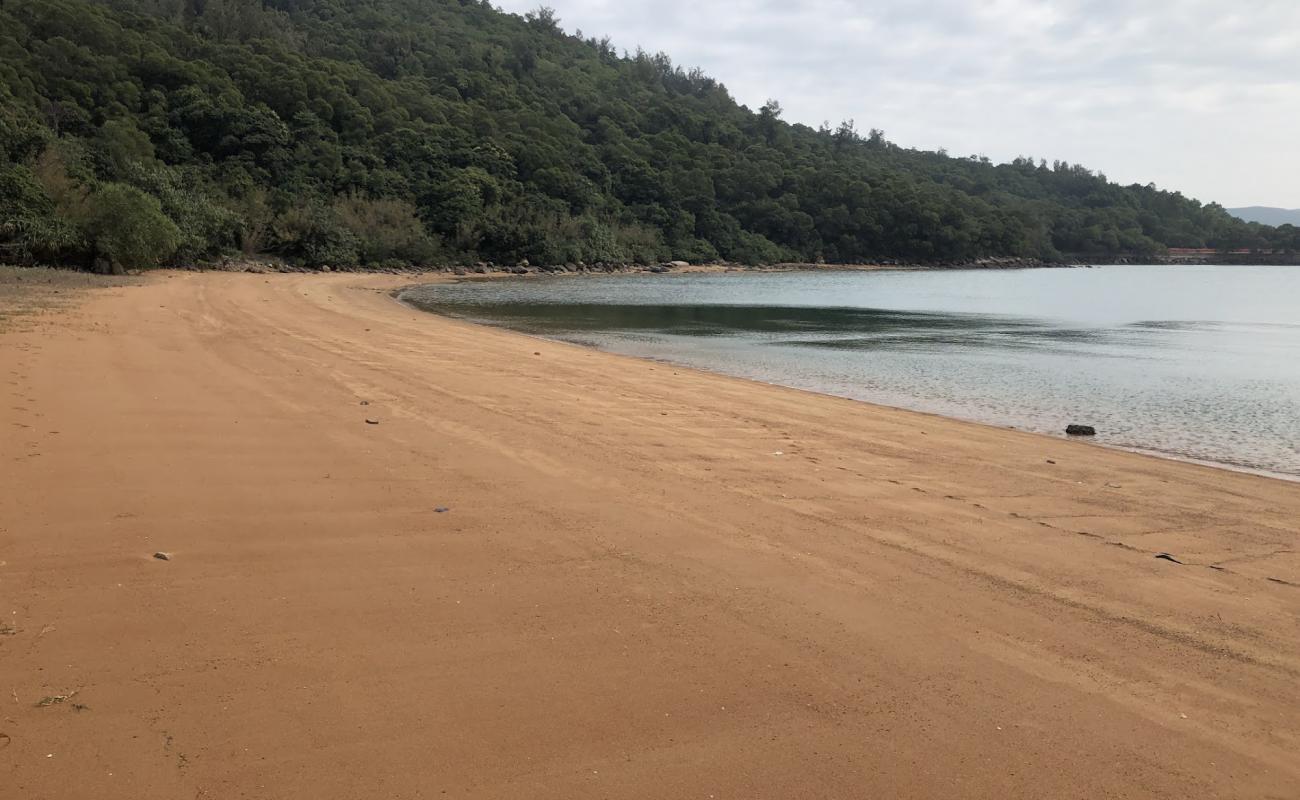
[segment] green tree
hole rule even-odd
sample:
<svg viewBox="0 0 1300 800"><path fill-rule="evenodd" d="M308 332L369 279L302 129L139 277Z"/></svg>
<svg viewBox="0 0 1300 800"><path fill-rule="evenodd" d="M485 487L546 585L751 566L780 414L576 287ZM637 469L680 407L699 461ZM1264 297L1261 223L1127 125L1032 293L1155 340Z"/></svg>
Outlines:
<svg viewBox="0 0 1300 800"><path fill-rule="evenodd" d="M134 187L119 183L106 183L85 197L77 211L76 221L93 254L121 267L141 269L155 267L175 253L181 238L180 230L162 211L158 200Z"/></svg>
<svg viewBox="0 0 1300 800"><path fill-rule="evenodd" d="M24 0L0 3L0 167L14 191L1 204L0 237L6 257L88 264L108 236L82 236L73 212L113 198L109 184L127 184L151 197L180 233L172 259L191 262L242 248L249 256L265 250L307 264L376 264L399 260L650 260L658 258L773 260L965 259L992 254L1040 257L1146 255L1171 247L1294 249L1294 233L1243 223L1222 210L1152 186L1119 186L1080 165L1020 157L1007 164L898 147L878 127L861 136L852 120L818 129L786 122L776 99L753 111L737 104L722 84L659 53L620 54L613 42L567 34L548 7L520 17L472 0Z"/></svg>

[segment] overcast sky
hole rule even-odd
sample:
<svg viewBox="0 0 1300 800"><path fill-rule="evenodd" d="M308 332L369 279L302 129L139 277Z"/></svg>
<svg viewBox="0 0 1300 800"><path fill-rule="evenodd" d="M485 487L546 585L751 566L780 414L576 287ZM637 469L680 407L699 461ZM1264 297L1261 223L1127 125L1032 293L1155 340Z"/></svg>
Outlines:
<svg viewBox="0 0 1300 800"><path fill-rule="evenodd" d="M770 97L781 101L787 121L816 125L853 118L860 132L876 127L901 146L948 150L953 155L981 154L1000 162L1021 155L1083 163L1122 183L1153 183L1229 207L1247 205L1300 206L1300 0L547 0L568 32L610 36L619 49L663 51L684 67L699 66L726 85L737 100L755 109ZM496 0L502 9L520 14L543 4L537 0Z"/></svg>

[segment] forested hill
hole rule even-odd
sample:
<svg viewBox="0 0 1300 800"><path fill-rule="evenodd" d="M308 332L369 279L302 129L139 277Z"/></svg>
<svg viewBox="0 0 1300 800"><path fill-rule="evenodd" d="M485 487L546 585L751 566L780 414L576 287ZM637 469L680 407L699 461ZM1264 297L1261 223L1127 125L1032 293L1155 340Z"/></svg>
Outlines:
<svg viewBox="0 0 1300 800"><path fill-rule="evenodd" d="M485 260L544 263L723 259L756 263L786 260L965 259L993 254L1035 257L1149 255L1169 247L1300 248L1299 230L1248 225L1223 211L1150 186L1119 187L1079 166L1022 159L1004 165L901 148L874 130L861 136L851 122L817 129L784 123L775 101L754 112L736 103L721 83L657 55L619 53L611 42L566 34L546 8L521 19L476 0L0 0L0 259L88 264L98 258L132 266L187 262L235 252L272 253L307 264L374 265Z"/></svg>

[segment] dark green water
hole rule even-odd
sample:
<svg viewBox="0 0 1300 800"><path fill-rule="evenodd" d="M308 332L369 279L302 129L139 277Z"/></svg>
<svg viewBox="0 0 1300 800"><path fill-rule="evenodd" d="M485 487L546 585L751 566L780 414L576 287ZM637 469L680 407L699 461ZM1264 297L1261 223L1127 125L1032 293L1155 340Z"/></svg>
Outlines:
<svg viewBox="0 0 1300 800"><path fill-rule="evenodd" d="M730 273L694 275L535 278L423 286L406 291L402 299L424 309L606 349L826 393L1047 433L1060 433L1069 421L1093 424L1103 443L1300 477L1300 267L1116 266L1095 268L1003 271Z"/></svg>

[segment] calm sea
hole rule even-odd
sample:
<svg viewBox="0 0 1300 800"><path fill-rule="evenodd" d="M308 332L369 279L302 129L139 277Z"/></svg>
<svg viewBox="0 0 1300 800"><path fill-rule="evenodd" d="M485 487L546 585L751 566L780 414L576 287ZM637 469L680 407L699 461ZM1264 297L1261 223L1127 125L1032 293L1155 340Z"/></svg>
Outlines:
<svg viewBox="0 0 1300 800"><path fill-rule="evenodd" d="M421 308L614 351L820 392L1056 435L1071 421L1094 425L1101 443L1300 477L1300 268L1227 266L1109 266L1076 269L748 273L532 278L422 286L407 291L402 298Z"/></svg>

